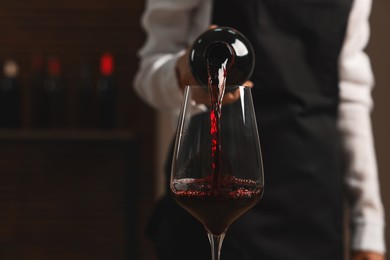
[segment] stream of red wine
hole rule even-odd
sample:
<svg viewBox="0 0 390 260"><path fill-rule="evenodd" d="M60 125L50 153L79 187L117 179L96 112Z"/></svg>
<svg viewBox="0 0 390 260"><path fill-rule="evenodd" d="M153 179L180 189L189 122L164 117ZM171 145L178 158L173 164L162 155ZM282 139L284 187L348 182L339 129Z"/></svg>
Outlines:
<svg viewBox="0 0 390 260"><path fill-rule="evenodd" d="M208 69L208 86L211 100L210 123L211 145L212 169L212 184L213 188L217 190L220 189L221 167L222 154L221 153L221 140L220 138L221 134L220 123L222 106L222 102L225 90L227 72L226 69L226 65L228 60L227 59L219 66L214 66L211 62L207 61Z"/></svg>

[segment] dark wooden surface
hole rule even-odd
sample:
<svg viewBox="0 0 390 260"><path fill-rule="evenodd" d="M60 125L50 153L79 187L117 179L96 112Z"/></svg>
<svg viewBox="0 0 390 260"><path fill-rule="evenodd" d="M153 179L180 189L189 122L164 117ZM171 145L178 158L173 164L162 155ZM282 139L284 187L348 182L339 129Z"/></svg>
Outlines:
<svg viewBox="0 0 390 260"><path fill-rule="evenodd" d="M22 86L22 131L0 131L0 188L0 259L18 259L22 260L39 259L126 259L150 259L150 247L144 235L144 228L151 209L154 197L155 147L155 113L137 97L132 88L132 82L138 63L136 52L144 41L144 35L140 27L140 18L144 5L144 0L71 0L63 1L41 0L1 0L0 5L0 62L12 57L19 63ZM99 56L108 50L115 56L115 76L117 83L116 129L105 135L88 139L78 125L79 103L80 62L87 61L92 67L94 81L98 78ZM60 58L62 63L62 74L67 88L67 126L61 130L67 133L47 139L41 137L46 133L33 127L32 117L31 60L37 54L47 57L54 55ZM137 143L137 177L130 186L123 186L126 177L124 168L126 161L122 143L108 136L115 136L115 132L133 132ZM135 186L138 191L132 213L133 218L124 218L125 204L124 195ZM134 224L133 237L128 237L126 231L130 224ZM130 242L135 246L128 246L131 238L137 239ZM95 133L96 129L86 129Z"/></svg>
<svg viewBox="0 0 390 260"><path fill-rule="evenodd" d="M136 183L138 177L136 151L136 145L131 135L94 134L89 138L82 138L84 135L71 135L64 133L49 133L45 136L29 134L0 139L0 259L103 259L137 259L138 255L137 249L138 243L136 231L137 189Z"/></svg>

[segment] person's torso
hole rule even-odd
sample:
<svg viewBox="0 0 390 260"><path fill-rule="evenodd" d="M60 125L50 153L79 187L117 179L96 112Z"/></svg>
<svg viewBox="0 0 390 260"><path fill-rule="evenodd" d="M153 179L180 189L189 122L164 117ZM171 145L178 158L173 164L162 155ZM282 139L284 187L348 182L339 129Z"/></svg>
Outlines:
<svg viewBox="0 0 390 260"><path fill-rule="evenodd" d="M212 21L216 25L233 27L248 37L255 49L256 65L251 80L255 83L252 91L255 105L264 160L265 178L265 192L262 200L255 209L233 224L226 240L231 249L230 254L234 255L235 247L241 245L240 241L245 241L249 256L259 251L264 251L258 255L271 259L308 259L341 259L342 254L342 161L339 150L339 140L336 126L339 97L339 89L338 60L343 43L352 0L215 0ZM327 248L326 253L322 252L322 247ZM251 230L244 235L242 230ZM321 252L321 258L316 251Z"/></svg>

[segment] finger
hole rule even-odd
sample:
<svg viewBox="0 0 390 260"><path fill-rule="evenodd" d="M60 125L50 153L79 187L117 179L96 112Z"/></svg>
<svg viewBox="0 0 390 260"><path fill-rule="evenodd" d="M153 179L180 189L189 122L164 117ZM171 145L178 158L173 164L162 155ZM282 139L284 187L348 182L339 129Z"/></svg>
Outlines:
<svg viewBox="0 0 390 260"><path fill-rule="evenodd" d="M251 89L254 85L254 83L252 81L248 80L245 82L244 82L243 86L250 87Z"/></svg>
<svg viewBox="0 0 390 260"><path fill-rule="evenodd" d="M223 99L223 103L224 105L232 103L238 99L239 99L240 95L240 91L238 89L232 92L225 92L224 98Z"/></svg>

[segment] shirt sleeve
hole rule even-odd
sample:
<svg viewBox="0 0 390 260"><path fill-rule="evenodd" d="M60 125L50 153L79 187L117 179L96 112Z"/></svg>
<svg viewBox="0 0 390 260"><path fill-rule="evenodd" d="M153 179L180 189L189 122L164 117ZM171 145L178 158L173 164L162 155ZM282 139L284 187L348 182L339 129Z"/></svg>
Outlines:
<svg viewBox="0 0 390 260"><path fill-rule="evenodd" d="M200 19L208 16L206 4L212 1L196 0L148 0L146 3L146 8L142 18L142 25L146 33L147 38L145 44L138 53L140 60L139 68L135 76L133 84L136 93L147 103L153 107L162 111L177 111L180 107L183 94L178 85L175 69L177 59L182 55L198 34L207 28L210 19Z"/></svg>
<svg viewBox="0 0 390 260"><path fill-rule="evenodd" d="M381 253L385 252L384 233L384 212L380 192L371 122L371 112L373 105L371 93L374 82L369 58L363 51L369 39L369 16L371 8L371 0L355 0L349 19L345 40L340 59L340 100L338 125L342 135L344 152L347 160L346 167L346 184L350 203L352 227L351 234L351 243L352 250L358 250L373 251Z"/></svg>

